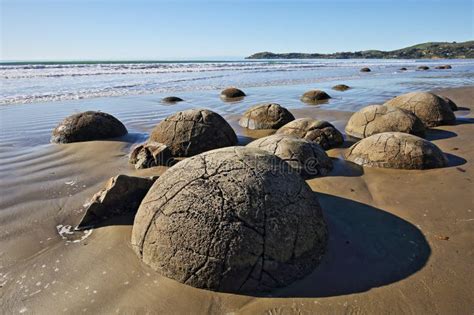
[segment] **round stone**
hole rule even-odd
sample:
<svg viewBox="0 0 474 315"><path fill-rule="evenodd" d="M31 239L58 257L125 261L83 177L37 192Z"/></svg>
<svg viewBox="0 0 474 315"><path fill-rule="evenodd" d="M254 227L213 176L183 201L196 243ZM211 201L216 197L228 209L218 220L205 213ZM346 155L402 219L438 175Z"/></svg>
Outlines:
<svg viewBox="0 0 474 315"><path fill-rule="evenodd" d="M300 175L294 172L288 164L276 156L265 151L246 147L231 147L211 151L183 160L166 171L153 185L139 207L132 230L132 247L142 261L162 275L194 287L225 292L250 292L263 291L285 286L310 273L319 263L325 250L327 241L327 229L317 197Z"/></svg>
<svg viewBox="0 0 474 315"><path fill-rule="evenodd" d="M295 119L291 112L286 109L278 104L274 103L266 103L253 106L247 110L239 121L239 125L245 128L252 129L276 129Z"/></svg>
<svg viewBox="0 0 474 315"><path fill-rule="evenodd" d="M170 97L166 97L162 99L162 102L165 103L169 103L171 104L183 101L184 100L180 98L175 96L168 96Z"/></svg>
<svg viewBox="0 0 474 315"><path fill-rule="evenodd" d="M432 143L426 140L416 136L404 133L394 132L387 132L370 136L361 140L350 147L345 155L346 159L359 165L372 167L402 169L424 169L437 168L446 166L448 162L446 157L440 149Z"/></svg>
<svg viewBox="0 0 474 315"><path fill-rule="evenodd" d="M221 91L221 95L220 93L221 98L230 100L235 99L241 98L246 96L246 94L241 90L237 88L231 87L230 87Z"/></svg>
<svg viewBox="0 0 474 315"><path fill-rule="evenodd" d="M351 88L347 85L343 84L339 84L332 87L333 90L341 91L345 91Z"/></svg>
<svg viewBox="0 0 474 315"><path fill-rule="evenodd" d="M301 100L302 101L306 103L317 103L323 101L325 101L331 98L327 93L321 90L311 90L306 92L302 95Z"/></svg>
<svg viewBox="0 0 474 315"><path fill-rule="evenodd" d="M88 111L80 113L74 114L64 119L52 132L51 142L56 143L67 143L89 141L100 140L119 137L127 134L127 130L121 122L113 116L104 112L92 111Z"/></svg>
<svg viewBox="0 0 474 315"><path fill-rule="evenodd" d="M169 116L159 123L153 130L150 136L150 141L152 141L164 144L171 150L173 156L184 157L195 155L210 150L223 147L236 145L237 141L237 137L234 131L224 118L212 111L204 109L189 109L191 110L181 111Z"/></svg>
<svg viewBox="0 0 474 315"><path fill-rule="evenodd" d="M386 102L385 105L396 107L410 111L420 119L426 127L431 127L446 124L453 124L455 121L455 116L448 104L440 97L431 93L425 92L412 92L398 96Z"/></svg>
<svg viewBox="0 0 474 315"><path fill-rule="evenodd" d="M363 67L365 68L361 68L360 71L361 72L371 72L371 69L367 67Z"/></svg>
<svg viewBox="0 0 474 315"><path fill-rule="evenodd" d="M402 71L407 71L407 68L405 67L403 67L398 70Z"/></svg>
<svg viewBox="0 0 474 315"><path fill-rule="evenodd" d="M286 162L295 170L304 177L308 178L321 175L322 176L326 175L333 167L331 160L323 149L317 144L308 140L291 136L279 134L280 135L272 135L258 139L248 144L247 147L258 148L274 154Z"/></svg>
<svg viewBox="0 0 474 315"><path fill-rule="evenodd" d="M428 70L431 69L427 66L420 66L416 69L421 70Z"/></svg>
<svg viewBox="0 0 474 315"><path fill-rule="evenodd" d="M422 137L425 135L425 128L420 119L410 112L399 108L383 105L372 105L365 107L352 115L345 128L346 134L356 138L363 138L368 137L374 134L393 131L394 132L400 132L412 134Z"/></svg>
<svg viewBox="0 0 474 315"><path fill-rule="evenodd" d="M289 123L277 130L276 134L280 134L291 135L299 138L303 138L316 143L320 145L323 149L327 150L341 145L344 141L343 135L331 124L329 122L325 121L308 118L300 118Z"/></svg>

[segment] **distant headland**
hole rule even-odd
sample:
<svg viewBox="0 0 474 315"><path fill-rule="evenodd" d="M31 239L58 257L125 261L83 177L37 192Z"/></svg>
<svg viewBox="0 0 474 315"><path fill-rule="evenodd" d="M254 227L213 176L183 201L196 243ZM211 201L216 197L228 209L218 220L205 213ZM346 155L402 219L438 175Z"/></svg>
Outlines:
<svg viewBox="0 0 474 315"><path fill-rule="evenodd" d="M261 52L249 56L245 59L474 59L474 41L467 41L462 43L452 42L429 42L391 51L370 50L351 52L338 52L329 54L311 53L283 53Z"/></svg>

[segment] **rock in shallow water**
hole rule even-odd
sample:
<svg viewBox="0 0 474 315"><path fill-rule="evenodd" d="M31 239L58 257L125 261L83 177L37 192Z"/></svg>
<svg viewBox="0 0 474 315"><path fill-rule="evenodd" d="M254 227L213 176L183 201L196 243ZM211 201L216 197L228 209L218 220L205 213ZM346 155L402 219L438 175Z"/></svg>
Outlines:
<svg viewBox="0 0 474 315"><path fill-rule="evenodd" d="M166 97L162 99L163 104L164 103L173 104L179 102L184 101L184 100L178 97L174 96L168 96L170 97Z"/></svg>
<svg viewBox="0 0 474 315"><path fill-rule="evenodd" d="M297 172L305 178L308 178L316 176L325 176L333 167L332 162L322 147L315 143L308 140L286 135L280 134L278 135L272 135L258 139L248 144L247 147L258 148L274 154L286 162Z"/></svg>
<svg viewBox="0 0 474 315"><path fill-rule="evenodd" d="M267 103L253 106L247 110L239 121L239 125L245 128L252 129L277 129L282 126L291 121L294 120L294 116L285 108L275 103Z"/></svg>
<svg viewBox="0 0 474 315"><path fill-rule="evenodd" d="M323 121L310 118L300 118L289 123L277 130L276 134L292 135L299 138L303 138L316 143L320 145L323 149L327 150L341 145L344 141L343 135L331 124L327 121Z"/></svg>
<svg viewBox="0 0 474 315"><path fill-rule="evenodd" d="M132 247L144 262L164 276L195 287L226 292L252 292L285 286L311 272L319 263L326 247L327 229L317 197L302 178L291 170L289 165L274 155L262 150L244 147L231 147L211 151L183 160L164 173L153 186L143 201L135 218L132 234Z"/></svg>
<svg viewBox="0 0 474 315"><path fill-rule="evenodd" d="M109 179L104 188L95 194L88 203L83 217L78 225L79 229L91 227L98 225L103 221L112 217L136 212L142 200L156 179L158 177L149 178L145 178L123 175L119 175Z"/></svg>
<svg viewBox="0 0 474 315"><path fill-rule="evenodd" d="M316 104L327 100L331 98L327 93L321 90L311 90L304 93L301 98L301 101L307 103L312 104Z"/></svg>
<svg viewBox="0 0 474 315"><path fill-rule="evenodd" d="M350 87L344 84L339 84L332 87L333 90L341 91L345 91L350 89Z"/></svg>
<svg viewBox="0 0 474 315"><path fill-rule="evenodd" d="M367 67L363 67L365 68L361 68L360 71L361 72L371 72L371 69Z"/></svg>
<svg viewBox="0 0 474 315"><path fill-rule="evenodd" d="M242 98L246 96L246 94L241 90L237 88L232 87L222 90L220 96L225 100L233 100Z"/></svg>
<svg viewBox="0 0 474 315"><path fill-rule="evenodd" d="M420 119L410 112L399 108L383 105L371 105L366 107L365 107L352 115L345 128L346 134L356 138L364 138L378 133L394 131L413 134L422 137L425 135L425 128Z"/></svg>
<svg viewBox="0 0 474 315"><path fill-rule="evenodd" d="M80 113L71 115L64 119L53 131L51 139L51 142L56 143L67 143L100 140L111 138L119 137L127 134L127 130L121 122L113 116L106 113L94 111L87 111Z"/></svg>
<svg viewBox="0 0 474 315"><path fill-rule="evenodd" d="M218 114L212 111L204 109L189 109L191 110L182 111L167 117L154 128L150 136L150 141L162 143L168 146L173 156L186 157L194 155L210 150L222 147L231 146L237 144L237 136L229 124Z"/></svg>
<svg viewBox="0 0 474 315"><path fill-rule="evenodd" d="M440 149L432 143L426 140L410 134L395 132L387 132L373 135L358 142L349 148L345 156L347 160L363 166L400 169L424 169L437 168L446 166L448 162L446 157Z"/></svg>
<svg viewBox="0 0 474 315"><path fill-rule="evenodd" d="M383 104L386 105L396 107L409 111L416 115L423 123L427 127L431 127L446 124L453 124L455 121L455 116L450 107L445 100L434 94L426 92L410 92L412 93L403 94L392 99Z"/></svg>

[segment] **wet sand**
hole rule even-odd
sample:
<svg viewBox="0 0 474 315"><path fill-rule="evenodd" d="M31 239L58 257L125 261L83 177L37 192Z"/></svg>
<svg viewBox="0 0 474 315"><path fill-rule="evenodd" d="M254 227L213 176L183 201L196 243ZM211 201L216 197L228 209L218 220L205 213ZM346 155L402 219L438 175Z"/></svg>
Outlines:
<svg viewBox="0 0 474 315"><path fill-rule="evenodd" d="M474 262L474 187L473 183L474 135L474 87L436 91L453 99L462 109L456 113L458 121L457 125L436 127L427 136L448 155L450 163L447 168L421 171L407 171L357 167L340 159L344 148L327 151L334 158L335 168L327 177L313 179L308 182L320 199L329 228L330 238L328 251L321 265L312 274L288 287L264 296L249 296L218 293L192 288L160 276L137 259L130 247L130 237L133 218L112 219L107 225L92 231L67 234L68 226L77 224L82 214L82 206L110 177L120 173L143 176L160 174L166 168L159 168L137 171L127 163L127 155L133 141L102 141L55 146L48 144L32 147L0 147L0 209L0 295L3 313L150 313L154 314L237 313L247 314L382 313L419 313L464 314L472 312L474 306L472 266ZM312 117L331 120L341 131L352 113L314 107L291 108L296 117ZM227 115L243 143L269 132L245 133L236 123L238 115Z"/></svg>

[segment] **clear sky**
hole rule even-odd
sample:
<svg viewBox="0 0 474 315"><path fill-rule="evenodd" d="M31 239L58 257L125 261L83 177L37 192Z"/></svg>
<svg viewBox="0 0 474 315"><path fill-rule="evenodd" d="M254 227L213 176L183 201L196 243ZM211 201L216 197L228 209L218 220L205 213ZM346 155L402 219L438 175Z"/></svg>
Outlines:
<svg viewBox="0 0 474 315"><path fill-rule="evenodd" d="M287 52L329 52L373 49L390 50L428 41L464 41L474 39L474 0L417 1L413 0L346 1L236 0L207 1L177 0L173 1L117 0L1 0L1 60L53 60L168 59L241 57L260 51Z"/></svg>

